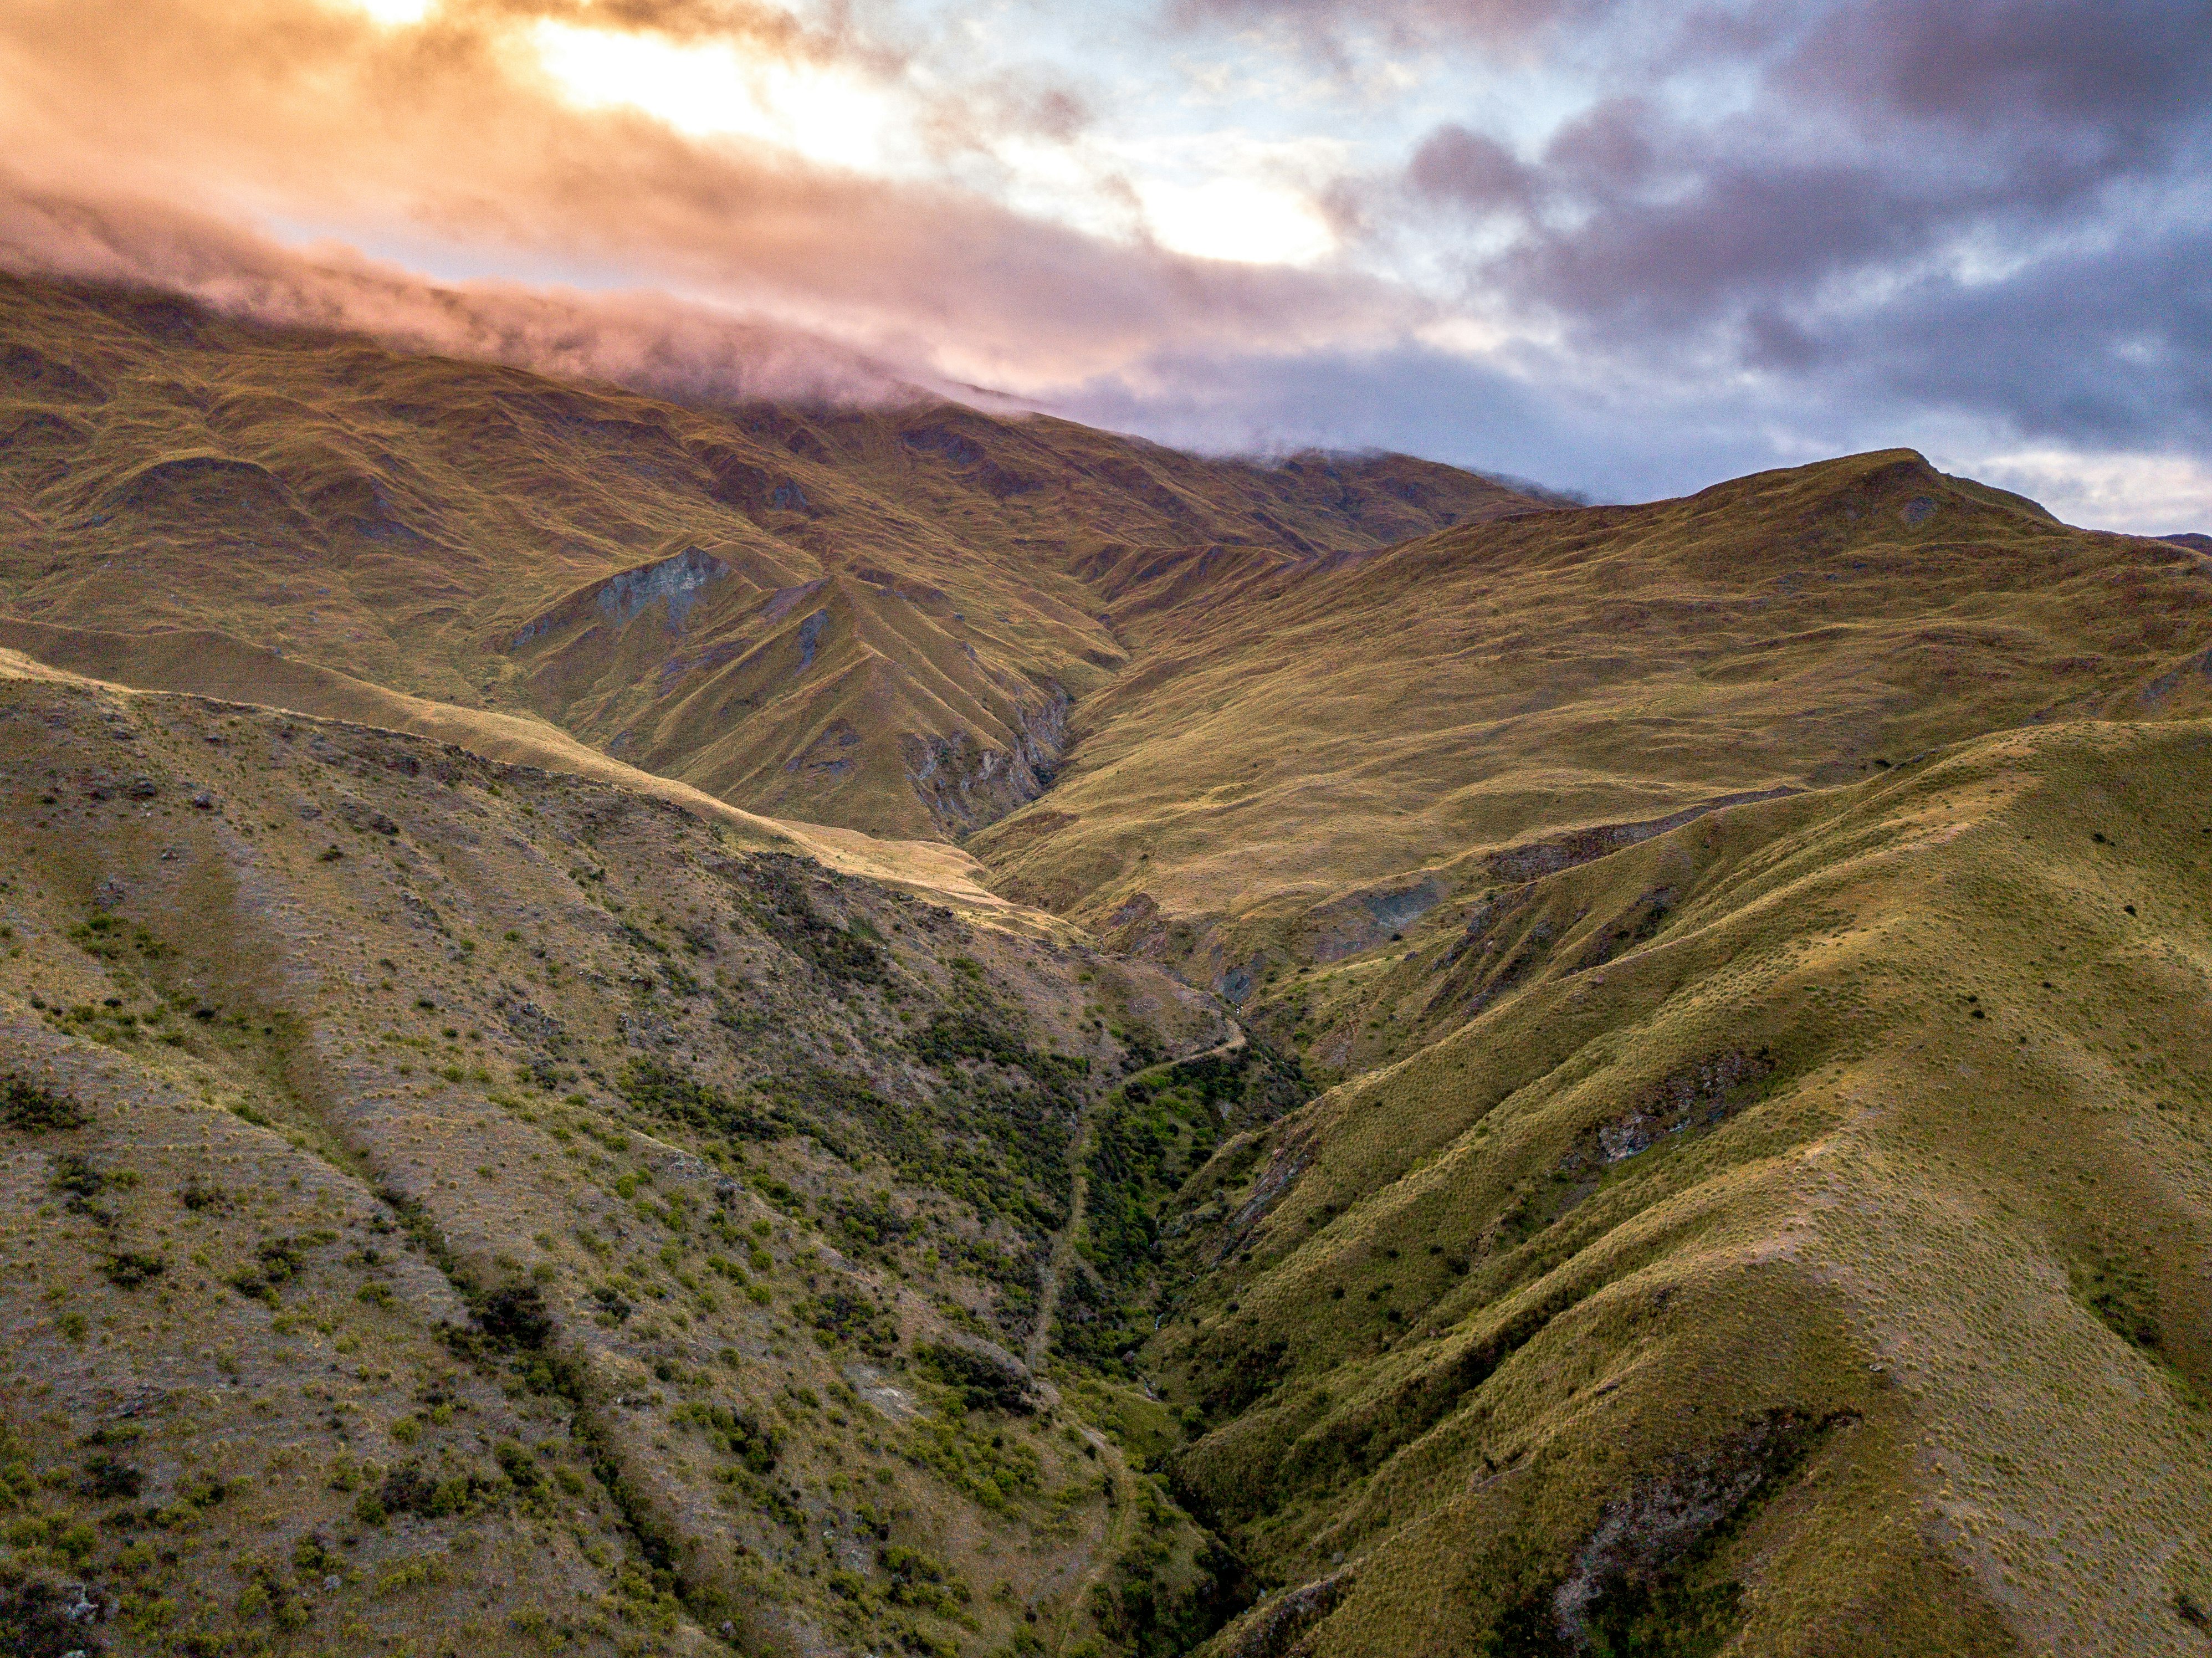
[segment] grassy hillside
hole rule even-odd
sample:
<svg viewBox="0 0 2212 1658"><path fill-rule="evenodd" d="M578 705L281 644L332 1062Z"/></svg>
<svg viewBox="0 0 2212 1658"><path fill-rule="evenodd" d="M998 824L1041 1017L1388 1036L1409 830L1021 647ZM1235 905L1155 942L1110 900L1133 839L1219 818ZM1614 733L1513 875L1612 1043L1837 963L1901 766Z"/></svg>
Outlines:
<svg viewBox="0 0 2212 1658"><path fill-rule="evenodd" d="M1376 945L1436 904L1480 889L1497 858L1547 858L1564 838L1645 827L1735 796L1835 784L1971 733L2090 712L2174 714L2202 704L2212 581L2200 549L2070 529L2029 502L1887 451L1730 482L1680 501L1565 510L1468 473L1400 458L1296 458L1276 467L1200 459L1048 419L1006 421L939 403L882 410L684 408L618 390L228 322L164 297L10 282L0 285L1 629L9 647L136 683L352 714L356 684L551 726L587 748L755 812L901 837L972 841L1000 892L1075 920L1241 999L1269 970Z"/></svg>
<svg viewBox="0 0 2212 1658"><path fill-rule="evenodd" d="M1608 825L1644 825L1737 794L1831 786L1976 732L2096 711L2143 716L2202 708L2208 684L2201 653L2212 634L2212 566L2171 543L2074 531L2021 499L1937 473L1913 452L1895 450L1737 480L1679 501L1547 513L1455 529L1361 558L1224 562L1195 589L1176 568L1106 571L1115 627L1136 656L1127 672L1073 711L1072 754L1048 797L971 840L1006 892L1073 914L1120 945L1154 951L1238 995L1269 969L1382 943L1436 903L1488 884L1495 861L1557 865Z"/></svg>
<svg viewBox="0 0 2212 1658"><path fill-rule="evenodd" d="M1096 1637L1094 1582L1141 1586L1151 1632L1211 1628L1219 1576L1205 1540L1090 1418L1018 1357L1056 1290L1046 1265L1069 1212L1072 1150L1093 1096L1129 1066L1223 1039L1210 999L1165 977L744 841L714 813L386 731L55 677L0 679L0 1642L20 1652L690 1650L720 1639L744 1650L1074 1651Z"/></svg>
<svg viewBox="0 0 2212 1658"><path fill-rule="evenodd" d="M222 699L246 686L259 704L423 737L509 765L586 778L684 807L720 823L745 847L798 851L843 872L897 885L966 913L1052 932L1051 918L1014 907L979 884L984 873L973 858L945 841L890 840L832 827L762 817L690 786L626 765L538 718L465 708L395 692L323 667L244 645L228 635L193 630L141 634L73 629L0 619L0 647L31 671L52 671L95 682L150 683L197 696Z"/></svg>
<svg viewBox="0 0 2212 1658"><path fill-rule="evenodd" d="M2154 726L2073 721L1975 740L1835 791L1727 810L1581 866L1497 887L1418 944L1304 975L1278 1009L1303 1022L1385 1026L1397 1056L1279 1121L1228 1139L1161 1210L1171 1294L1144 1362L1197 1436L1175 1463L1184 1488L1279 1592L1209 1649L1220 1653L2195 1653L2212 1606L2212 1042L2201 1014L2212 992L2212 726L2182 720ZM1101 1131L1172 1122L1197 1090L1171 1083L1116 1095Z"/></svg>
<svg viewBox="0 0 2212 1658"><path fill-rule="evenodd" d="M1540 504L1485 478L1401 457L1295 459L1279 467L1201 459L1055 420L1001 420L926 400L890 410L696 409L490 366L395 354L361 339L252 329L166 297L0 279L0 610L23 621L105 630L199 629L441 703L542 714L589 744L755 811L906 836L959 833L1035 795L1062 749L1066 707L1106 683L1128 654L1072 565L1103 553L1224 544L1300 558L1374 546L1463 520Z"/></svg>
<svg viewBox="0 0 2212 1658"><path fill-rule="evenodd" d="M155 296L0 282L0 1643L33 1654L441 1657L469 1650L1022 1658L2188 1654L2212 1632L2212 567L2191 543L2094 534L1898 450L1762 475L1641 507L1571 507L1401 457L1213 462L1063 424L949 408L708 410L223 320Z"/></svg>

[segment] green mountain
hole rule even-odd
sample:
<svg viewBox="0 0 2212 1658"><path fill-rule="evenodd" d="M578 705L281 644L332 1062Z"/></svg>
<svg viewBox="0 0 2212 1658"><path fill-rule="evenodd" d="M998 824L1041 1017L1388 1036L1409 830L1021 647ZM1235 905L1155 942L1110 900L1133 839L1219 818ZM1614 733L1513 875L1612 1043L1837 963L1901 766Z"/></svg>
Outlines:
<svg viewBox="0 0 2212 1658"><path fill-rule="evenodd" d="M1227 1029L1208 999L1164 974L759 843L702 809L388 731L52 676L0 679L0 786L8 803L0 990L8 1366L0 1370L0 1623L16 1653L492 1649L937 1650L1091 1638L1091 1586L1143 1584L1162 1628L1210 1627L1213 1546L1095 1425L1164 1417L1143 1395L1073 1374L1058 1384L1024 1361L1057 1294L1052 1242L1068 1221L1078 1125L1104 1083L1157 1056L1216 1045Z"/></svg>

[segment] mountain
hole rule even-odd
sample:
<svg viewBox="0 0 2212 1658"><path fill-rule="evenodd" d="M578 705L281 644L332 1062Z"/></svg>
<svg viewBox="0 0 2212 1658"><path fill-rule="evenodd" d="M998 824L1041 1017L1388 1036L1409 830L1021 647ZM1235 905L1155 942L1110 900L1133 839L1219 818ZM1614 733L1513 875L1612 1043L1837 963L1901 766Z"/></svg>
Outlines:
<svg viewBox="0 0 2212 1658"><path fill-rule="evenodd" d="M2200 1012L2212 990L2212 724L2079 721L1971 740L1861 782L1716 813L1578 866L1500 884L1396 953L1303 974L1282 988L1275 1016L1330 1029L1382 1028L1391 1056L1313 1103L1227 1143L1169 1205L1167 1315L1145 1367L1197 1436L1176 1465L1189 1500L1267 1580L1285 1586L1212 1650L1218 1653L2188 1653L2203 1643L2212 1531L2212 1306L2203 1265L2212 1238L2212 1050ZM1130 1088L1109 1109L1099 1143L1127 1145L1188 1095ZM1140 1156L1117 1171L1134 1198L1153 1183Z"/></svg>
<svg viewBox="0 0 2212 1658"><path fill-rule="evenodd" d="M1103 553L1221 546L1296 559L1372 547L1468 519L1540 508L1541 502L1486 478L1402 457L1294 457L1278 466L1202 459L1048 419L1002 420L936 402L890 410L700 409L492 366L397 354L361 339L253 328L166 296L0 280L0 608L16 619L104 631L193 630L441 702L541 717L593 746L755 811L911 838L971 829L1036 794L1062 750L1066 710L1126 666L1127 653L1071 564Z"/></svg>
<svg viewBox="0 0 2212 1658"><path fill-rule="evenodd" d="M360 694L303 666L442 705L519 719L757 813L965 847L999 890L1147 951L1236 999L1270 969L1369 945L1559 834L1621 834L1744 794L1821 786L1978 731L2098 710L2197 707L2207 578L2200 549L2071 529L2023 498L1943 474L1903 450L1737 479L1676 502L1585 508L1404 457L1294 457L1276 466L1203 459L1043 418L1003 420L936 402L885 410L688 408L623 391L229 321L163 296L10 281L0 287L8 529L0 539L0 644L142 686L261 699L272 682L302 711L360 718Z"/></svg>
<svg viewBox="0 0 2212 1658"><path fill-rule="evenodd" d="M1683 500L1600 507L1398 456L1209 460L1059 422L951 407L713 409L225 319L161 295L12 281L0 288L0 1631L27 1654L961 1654L969 1658L2193 1654L2212 1638L2212 568L2191 538L2105 535L1896 449L1732 480Z"/></svg>
<svg viewBox="0 0 2212 1658"><path fill-rule="evenodd" d="M137 693L46 670L0 680L0 787L6 791L0 1139L7 1154L0 1474L5 1479L0 1619L14 1651L211 1651L401 1641L446 1651L462 1631L501 1651L712 1645L795 1651L1086 1637L1091 1583L1142 1585L1163 1627L1207 1620L1208 1541L1091 1422L1160 1414L1141 1394L1073 1377L1065 1393L1024 1362L1055 1294L1051 1243L1070 1216L1072 1147L1103 1084L1153 1058L1219 1045L1228 1030L1208 998L1163 975L761 846L708 811L388 731L203 699Z"/></svg>
<svg viewBox="0 0 2212 1658"><path fill-rule="evenodd" d="M2160 715L2204 709L2212 565L2164 541L2075 531L2023 499L1939 473L1911 451L1890 451L1735 480L1680 501L1558 511L1455 528L1365 556L1247 568L1190 590L1109 574L1109 616L1138 655L1131 670L1073 714L1072 750L1048 796L968 840L1004 891L1077 917L1121 947L1151 950L1239 999L1263 975L1380 944L1434 905L1482 890L1504 870L1587 855L1742 796L1827 787L1983 731L2091 714Z"/></svg>

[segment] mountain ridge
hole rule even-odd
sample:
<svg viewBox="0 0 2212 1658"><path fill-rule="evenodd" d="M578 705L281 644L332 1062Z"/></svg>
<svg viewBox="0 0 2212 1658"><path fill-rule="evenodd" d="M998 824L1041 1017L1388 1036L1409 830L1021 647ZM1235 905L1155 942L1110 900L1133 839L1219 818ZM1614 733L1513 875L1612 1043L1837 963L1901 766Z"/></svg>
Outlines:
<svg viewBox="0 0 2212 1658"><path fill-rule="evenodd" d="M1207 460L1041 416L1010 421L942 404L866 410L685 408L612 387L570 385L514 369L395 354L363 340L246 326L191 307L126 293L6 279L9 486L16 525L0 553L14 613L41 621L208 626L403 690L467 707L519 703L599 745L628 744L661 770L769 812L912 836L971 828L1034 784L1007 788L999 765L1037 742L1029 716L1059 695L1080 696L1124 656L1060 561L1103 520L1155 544L1245 541L1309 556L1427 529L1459 516L1540 504L1474 475L1403 457L1291 457L1276 465ZM563 641L557 655L520 634L576 594L696 547L746 591L712 580ZM814 641L760 615L769 594L817 580L842 583ZM905 732L959 775L953 788L908 788ZM850 728L884 733L848 771L806 757ZM749 675L718 653L757 649L775 659ZM724 727L739 708L751 733L731 748ZM819 657L818 686L790 680Z"/></svg>
<svg viewBox="0 0 2212 1658"><path fill-rule="evenodd" d="M1528 1658L2197 1653L2212 1623L2212 1054L2199 1012L2212 1003L2212 563L2186 539L2101 535L1898 449L1761 473L1672 501L1590 507L1395 456L1236 462L957 407L699 409L327 337L250 330L167 301L13 282L0 312L0 1637L38 1657L270 1658L343 1652L766 1658L1333 1658L1406 1650Z"/></svg>
<svg viewBox="0 0 2212 1658"><path fill-rule="evenodd" d="M1946 478L1911 451L1886 451L1736 480L1677 501L1574 509L1453 529L1363 556L1352 571L1281 564L1232 581L1240 605L1160 611L1147 620L1149 660L1075 710L1075 749L1049 796L970 839L1006 891L1157 950L1212 984L1304 960L1304 917L1376 884L1459 890L1520 840L1649 817L1747 790L1819 787L1980 730L2086 712L2181 713L2202 707L2201 643L2212 634L2211 578L2199 556L2160 541L2074 531L2004 493Z"/></svg>

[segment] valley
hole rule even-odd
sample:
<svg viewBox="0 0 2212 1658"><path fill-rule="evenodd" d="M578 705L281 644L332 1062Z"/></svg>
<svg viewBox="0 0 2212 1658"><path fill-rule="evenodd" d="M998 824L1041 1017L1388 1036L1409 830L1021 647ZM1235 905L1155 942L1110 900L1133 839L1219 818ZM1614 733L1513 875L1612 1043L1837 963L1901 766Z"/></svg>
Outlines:
<svg viewBox="0 0 2212 1658"><path fill-rule="evenodd" d="M706 407L228 319L163 295L8 279L0 284L0 1629L27 1654L623 1653L1300 1658L1362 1654L2195 1654L2212 1640L2212 564L2191 541L2094 533L1898 448L1734 480L1680 500L1607 507L1398 455L1205 459L1055 421L947 405Z"/></svg>

